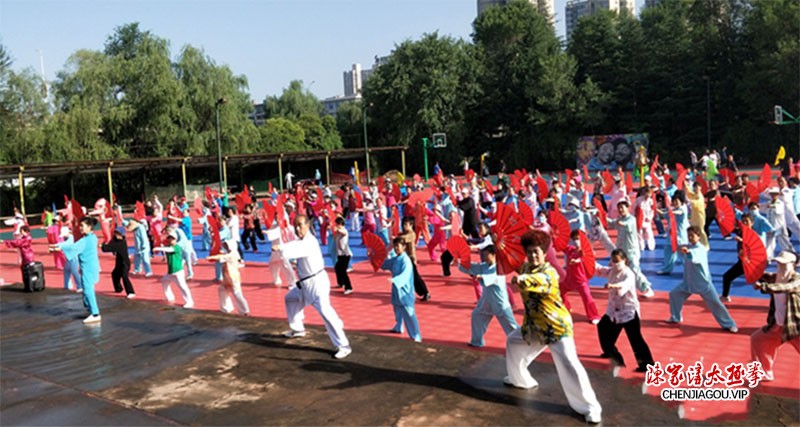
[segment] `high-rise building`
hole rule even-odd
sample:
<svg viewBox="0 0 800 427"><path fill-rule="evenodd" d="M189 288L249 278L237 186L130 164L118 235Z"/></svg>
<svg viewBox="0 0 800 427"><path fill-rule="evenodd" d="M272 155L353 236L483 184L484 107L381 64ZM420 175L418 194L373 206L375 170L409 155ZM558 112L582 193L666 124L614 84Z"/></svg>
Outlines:
<svg viewBox="0 0 800 427"><path fill-rule="evenodd" d="M548 19L552 25L555 11L554 6L554 0L528 0L532 5L536 6L540 13L548 17ZM478 16L488 7L495 6L501 6L507 4L510 0L477 0L477 4Z"/></svg>
<svg viewBox="0 0 800 427"><path fill-rule="evenodd" d="M569 41L573 32L577 27L579 19L584 16L592 15L602 10L609 10L617 12L619 14L626 14L632 17L635 13L635 5L634 0L569 0L566 5L565 11L566 36Z"/></svg>
<svg viewBox="0 0 800 427"><path fill-rule="evenodd" d="M360 93L362 88L362 74L361 65L357 63L352 65L351 70L343 72L344 90L345 97L350 97Z"/></svg>

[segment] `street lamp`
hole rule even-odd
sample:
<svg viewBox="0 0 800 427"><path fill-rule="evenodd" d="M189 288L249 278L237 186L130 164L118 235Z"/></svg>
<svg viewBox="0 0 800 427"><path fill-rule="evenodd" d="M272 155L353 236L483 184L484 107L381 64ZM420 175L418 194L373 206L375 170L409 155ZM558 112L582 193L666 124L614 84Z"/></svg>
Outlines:
<svg viewBox="0 0 800 427"><path fill-rule="evenodd" d="M710 77L704 74L703 78L706 83L707 95L706 93L707 103L707 141L708 149L711 149L711 125L710 102Z"/></svg>
<svg viewBox="0 0 800 427"><path fill-rule="evenodd" d="M216 130L218 154L219 177L220 187L221 185L220 192L223 188L227 188L223 180L222 164L221 147L220 120L219 114L219 110L221 105L227 102L226 98L223 97L216 100L215 104L216 126Z"/></svg>
<svg viewBox="0 0 800 427"><path fill-rule="evenodd" d="M371 180L370 161L368 147L367 122L367 108L371 107L374 104L370 103L368 104L364 103L363 109L362 120L363 124L364 140L366 162L367 184ZM358 177L356 177L356 182L358 182Z"/></svg>

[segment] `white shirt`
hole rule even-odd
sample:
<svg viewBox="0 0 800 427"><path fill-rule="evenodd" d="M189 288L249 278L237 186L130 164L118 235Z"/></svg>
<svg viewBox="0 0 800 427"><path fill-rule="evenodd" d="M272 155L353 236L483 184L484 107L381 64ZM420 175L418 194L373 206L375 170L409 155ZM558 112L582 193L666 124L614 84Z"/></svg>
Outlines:
<svg viewBox="0 0 800 427"><path fill-rule="evenodd" d="M598 276L607 278L609 284L622 286L619 288L609 288L608 297L608 305L606 313L613 322L619 324L625 323L634 319L635 315L639 313L640 308L637 296L636 297L635 275L629 267L625 266L619 270L609 267L597 265L596 272Z"/></svg>
<svg viewBox="0 0 800 427"><path fill-rule="evenodd" d="M296 259L297 273L300 280L311 276L324 270L325 266L318 240L308 231L304 238L285 243L281 249L283 256L287 259Z"/></svg>
<svg viewBox="0 0 800 427"><path fill-rule="evenodd" d="M231 231L231 240L237 243L240 241L239 226L239 216L235 214L229 218L227 222L229 227Z"/></svg>

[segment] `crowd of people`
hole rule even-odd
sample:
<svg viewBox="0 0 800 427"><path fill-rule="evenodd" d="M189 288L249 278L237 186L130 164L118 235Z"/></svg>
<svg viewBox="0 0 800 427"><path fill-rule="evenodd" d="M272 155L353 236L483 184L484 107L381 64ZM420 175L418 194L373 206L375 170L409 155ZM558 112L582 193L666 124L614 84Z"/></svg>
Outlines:
<svg viewBox="0 0 800 427"><path fill-rule="evenodd" d="M800 276L793 270L798 261L791 239L800 239L800 179L792 173L778 177L773 188L770 171L753 181L732 162L721 164L710 154L705 168L699 159L686 168L676 164L676 175L658 161L641 163L636 187L631 174L620 169L590 175L585 168L548 176L523 170L500 172L494 181L466 169L464 177L446 176L438 166L431 181L384 176L363 186L346 183L335 190L319 182L296 183L284 192L272 188L260 202L251 187L235 195L208 189L190 205L186 198L175 196L164 206L156 196L136 206L132 215L124 216L120 207L101 199L88 212L69 199L62 210L47 209L44 220L55 265L64 271L64 288L81 291L89 314L84 323L102 321L93 289L100 279L98 249L115 254L115 265L111 275L115 291L135 297L126 235L133 233L133 275L151 276L153 256L164 256L168 272L161 278L165 301L174 302L173 283L179 289L185 308L194 308L190 284L197 259L193 242L192 217L200 224L199 248L209 251L219 289L220 310L247 316L250 312L239 274L245 251L259 252L259 243L269 241L269 268L276 286L288 285L285 304L289 327L286 338L305 336L304 310L309 304L320 313L339 360L352 352L342 321L330 303L331 281L325 269L322 247L326 247L335 271L335 282L346 296L358 291L347 274L352 268L351 233L375 234L388 254L379 267L391 273L391 303L396 321L391 333L406 333L413 341L422 341L422 329L414 307L433 298L417 267L420 241L426 245L429 259L441 264L443 277L451 276L451 266L471 277L477 303L472 314L470 346L482 347L489 322L496 317L507 337L505 383L526 389L538 385L527 368L546 347L550 349L569 405L593 424L601 420L601 408L575 349L569 292L579 293L588 321L595 325L603 355L619 366L626 364L615 344L622 329L631 343L638 372L646 372L654 360L642 329L639 299L654 296L652 284L640 266L641 252L655 250L655 234L665 237L663 263L657 274L671 274L677 262L683 263L683 280L669 292L670 323L692 322L682 316L682 305L693 293L701 296L721 328L736 334L739 328L727 309L732 280L744 274L742 260L734 260L724 276L722 296L717 294L708 266L710 224L718 219L720 202L731 207L737 219L735 228L723 231L726 239L736 239L742 254L744 227L758 234L769 259L779 265L777 274L766 273L752 286L772 296L767 326L752 335L752 359L762 364L766 380L772 379L772 368L779 346L788 342L800 351ZM23 267L33 261L29 226L18 215L14 220L16 238L5 245L19 250ZM588 283L593 273L606 279L609 291L604 313L593 298ZM463 239L480 260L467 265L448 245L452 239ZM607 266L594 261L592 241L603 247L610 258ZM512 240L503 235L510 220L525 224ZM513 314L518 294L524 313L520 323ZM93 230L100 222L102 243ZM377 257L375 248L368 248L370 257ZM607 231L616 230L615 243ZM525 257L511 257L514 249Z"/></svg>

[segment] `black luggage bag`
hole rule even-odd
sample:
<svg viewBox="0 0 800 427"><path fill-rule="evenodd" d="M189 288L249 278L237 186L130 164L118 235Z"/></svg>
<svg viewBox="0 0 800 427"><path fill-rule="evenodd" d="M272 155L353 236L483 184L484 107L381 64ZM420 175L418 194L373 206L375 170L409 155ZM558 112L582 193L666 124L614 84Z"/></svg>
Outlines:
<svg viewBox="0 0 800 427"><path fill-rule="evenodd" d="M22 268L24 290L27 292L43 291L45 288L45 283L44 268L42 262L34 262L27 265Z"/></svg>

